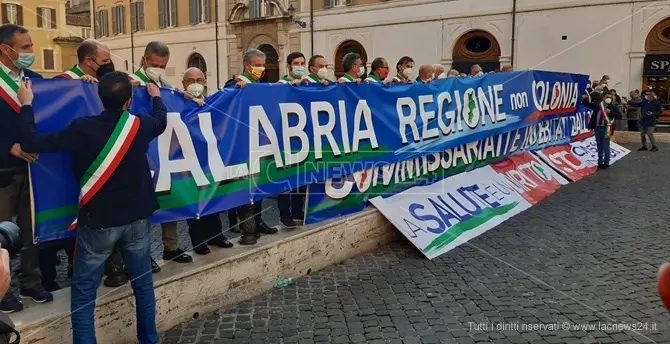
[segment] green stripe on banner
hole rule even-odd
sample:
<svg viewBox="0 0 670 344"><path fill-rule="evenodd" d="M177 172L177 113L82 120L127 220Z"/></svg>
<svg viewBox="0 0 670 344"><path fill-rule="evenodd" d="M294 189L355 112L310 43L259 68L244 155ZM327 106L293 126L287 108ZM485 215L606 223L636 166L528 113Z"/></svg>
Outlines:
<svg viewBox="0 0 670 344"><path fill-rule="evenodd" d="M483 209L481 214L470 219L464 222L459 223L453 226L434 240L422 250L426 253L433 251L438 250L454 241L455 240L464 233L480 226L495 217L503 215L510 211L514 208L519 205L518 201L495 208L487 208Z"/></svg>
<svg viewBox="0 0 670 344"><path fill-rule="evenodd" d="M274 170L273 174L259 174L250 179L238 180L220 185L212 185L202 188L198 187L192 177L173 182L170 193L158 196L159 205L162 210L178 208L239 191L251 188L255 185L261 186L277 179L287 178L295 175L316 171L314 153L310 152L308 159L298 166L276 169L274 160L261 161L261 171ZM373 151L368 144L361 146L358 154L354 155L341 156L336 158L330 150L323 150L323 158L318 161L331 161L335 159L341 162L352 162L384 154L389 148L381 147ZM61 217L76 216L78 209L77 204L58 208L39 211L35 216L36 225ZM212 175L207 174L208 180L213 183Z"/></svg>

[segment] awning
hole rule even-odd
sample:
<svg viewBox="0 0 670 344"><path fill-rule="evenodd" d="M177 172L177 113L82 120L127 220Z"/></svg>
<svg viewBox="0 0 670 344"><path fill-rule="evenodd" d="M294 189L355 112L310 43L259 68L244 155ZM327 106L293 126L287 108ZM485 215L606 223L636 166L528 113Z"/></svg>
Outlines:
<svg viewBox="0 0 670 344"><path fill-rule="evenodd" d="M643 76L658 77L670 77L670 55L646 55L644 61L644 67Z"/></svg>

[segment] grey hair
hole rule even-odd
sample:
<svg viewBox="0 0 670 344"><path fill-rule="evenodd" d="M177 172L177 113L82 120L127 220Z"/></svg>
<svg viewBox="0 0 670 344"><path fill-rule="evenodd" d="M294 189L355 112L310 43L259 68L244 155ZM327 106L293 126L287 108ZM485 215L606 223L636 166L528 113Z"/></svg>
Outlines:
<svg viewBox="0 0 670 344"><path fill-rule="evenodd" d="M448 75L457 76L461 75L459 71L455 69L451 69L448 73Z"/></svg>
<svg viewBox="0 0 670 344"><path fill-rule="evenodd" d="M358 53L352 52L346 54L343 58L342 64L344 72L349 72L353 66L356 60L362 59L361 58L361 57Z"/></svg>
<svg viewBox="0 0 670 344"><path fill-rule="evenodd" d="M145 49L144 56L144 57L148 58L154 55L162 57L169 57L170 53L168 46L165 43L157 41L153 41L149 43L148 43Z"/></svg>
<svg viewBox="0 0 670 344"><path fill-rule="evenodd" d="M252 58L256 57L260 57L264 59L266 58L266 57L265 53L258 49L254 48L247 50L244 56L243 60L244 64L250 63Z"/></svg>
<svg viewBox="0 0 670 344"><path fill-rule="evenodd" d="M476 64L472 66L470 71L472 72L475 68L477 68L481 71L483 71L483 69L480 65Z"/></svg>
<svg viewBox="0 0 670 344"><path fill-rule="evenodd" d="M198 71L204 74L204 72L198 68L196 67L190 67L184 71L184 74L186 74L192 71Z"/></svg>

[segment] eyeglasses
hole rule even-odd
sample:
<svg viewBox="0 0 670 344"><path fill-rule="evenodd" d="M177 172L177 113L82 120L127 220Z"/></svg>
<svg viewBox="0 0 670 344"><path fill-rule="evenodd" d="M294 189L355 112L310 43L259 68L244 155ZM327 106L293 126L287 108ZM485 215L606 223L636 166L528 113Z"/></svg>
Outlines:
<svg viewBox="0 0 670 344"><path fill-rule="evenodd" d="M191 78L183 80L185 81L185 82L190 84L191 83L198 83L202 84L206 83L206 80L201 78L196 79L192 78Z"/></svg>

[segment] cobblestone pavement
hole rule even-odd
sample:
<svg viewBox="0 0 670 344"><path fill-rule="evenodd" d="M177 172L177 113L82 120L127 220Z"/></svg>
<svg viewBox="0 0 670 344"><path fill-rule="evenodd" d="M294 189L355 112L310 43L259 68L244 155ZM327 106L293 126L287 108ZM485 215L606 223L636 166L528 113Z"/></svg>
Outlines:
<svg viewBox="0 0 670 344"><path fill-rule="evenodd" d="M565 186L549 199L466 244L430 262L404 240L299 279L294 286L274 290L253 299L182 324L162 334L163 343L372 343L670 343L670 318L658 299L655 283L657 267L668 258L670 179L667 174L670 147L664 146L660 153L633 153L613 167L581 182ZM641 329L623 328L623 323Z"/></svg>

